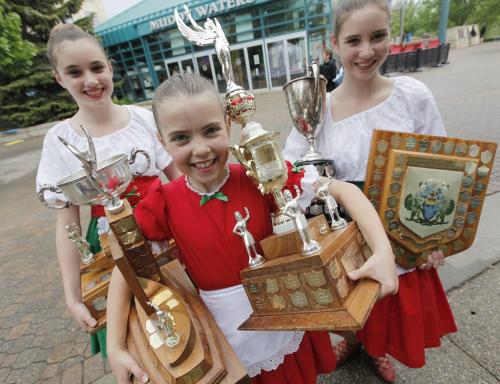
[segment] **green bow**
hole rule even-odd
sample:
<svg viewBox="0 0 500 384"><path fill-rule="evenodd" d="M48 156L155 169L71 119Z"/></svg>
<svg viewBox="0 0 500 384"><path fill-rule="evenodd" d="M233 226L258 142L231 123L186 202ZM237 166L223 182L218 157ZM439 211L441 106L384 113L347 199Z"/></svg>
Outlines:
<svg viewBox="0 0 500 384"><path fill-rule="evenodd" d="M299 165L296 163L294 163L292 168L292 172L297 173L301 171L304 167L304 166Z"/></svg>
<svg viewBox="0 0 500 384"><path fill-rule="evenodd" d="M205 205L208 201L215 198L225 202L229 201L228 200L228 198L223 192L219 191L212 194L209 194L203 195L200 201L200 206L201 206Z"/></svg>

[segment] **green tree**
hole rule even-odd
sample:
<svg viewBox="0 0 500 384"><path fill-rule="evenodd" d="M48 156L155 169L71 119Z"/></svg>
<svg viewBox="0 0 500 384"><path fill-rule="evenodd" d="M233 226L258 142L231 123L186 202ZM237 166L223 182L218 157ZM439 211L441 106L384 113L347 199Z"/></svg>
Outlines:
<svg viewBox="0 0 500 384"><path fill-rule="evenodd" d="M19 14L5 11L5 0L0 0L0 24L2 27L0 30L0 73L7 73L18 74L22 73L32 65L32 59L37 52L34 44L23 40L22 36L21 21Z"/></svg>
<svg viewBox="0 0 500 384"><path fill-rule="evenodd" d="M56 0L10 0L4 3L4 13L9 14L18 14L21 22L21 38L35 47L36 54L31 60L30 65L20 65L23 69L20 74L18 70L3 71L0 80L0 116L2 116L4 127L13 126L27 126L68 117L76 111L76 105L68 94L55 82L46 54L46 45L51 29L55 24L67 20L80 9L83 0L68 0L64 1ZM89 24L88 20L84 23Z"/></svg>

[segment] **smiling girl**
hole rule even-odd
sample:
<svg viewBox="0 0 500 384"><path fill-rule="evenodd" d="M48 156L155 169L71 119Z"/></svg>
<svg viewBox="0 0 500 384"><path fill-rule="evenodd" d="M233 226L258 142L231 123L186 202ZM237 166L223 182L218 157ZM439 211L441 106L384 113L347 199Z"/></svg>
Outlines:
<svg viewBox="0 0 500 384"><path fill-rule="evenodd" d="M163 145L171 155L174 163L185 175L166 185L156 181L147 196L137 207L135 216L147 240L175 239L182 255L182 261L205 303L246 369L254 384L314 384L318 374L332 371L335 367L335 358L327 332L258 332L238 331L237 327L248 317L252 310L240 281L240 271L248 266L248 257L243 241L232 232L235 224L234 212L241 212L247 207L252 216L247 227L257 242L272 234L271 213L274 207L261 194L253 181L240 164L228 164L229 124L213 83L197 75L185 74L172 76L157 89L153 104L153 110ZM334 180L330 185L330 192L347 206L374 252L373 256L351 278L371 277L382 283L382 296L398 290L394 262L389 243L374 209L358 188L348 183ZM119 270L115 268L109 289L108 322L108 335L110 364L120 384L130 382L129 373L144 383L148 378L126 350L127 321L130 305L130 291ZM300 186L305 188L304 179L299 177Z"/></svg>
<svg viewBox="0 0 500 384"><path fill-rule="evenodd" d="M98 162L117 154L129 154L134 147L146 150L151 158L151 166L145 170L147 164L142 156L138 156L136 162L132 165L133 171L145 171L142 176L134 179L126 192L132 205L136 205L140 198L144 197L150 183L157 179L162 170L169 179L175 178L179 173L172 164L170 157L160 144L156 136L156 130L152 113L140 107L115 105L112 101L113 87L113 69L102 47L95 37L73 25L67 24L59 24L52 29L47 47L48 56L56 81L68 91L78 105L78 112L69 119L60 122L49 130L44 140L43 149L36 180L37 190L44 184L55 184L63 178L81 169L81 163L57 138L61 136L81 150L85 150L87 142L80 127L84 126L93 138ZM80 258L75 247L68 238L64 227L73 223L80 225L80 211L78 206L69 205L69 208L57 210L56 237L57 255L62 275L66 304L72 316L85 331L92 331L97 323L82 301L80 289ZM94 253L100 250L97 227L106 228L103 207L97 206L91 210L92 219L86 236ZM100 350L106 357L104 329L91 337L91 347L93 354ZM46 200L61 205L67 201L63 195L45 193Z"/></svg>
<svg viewBox="0 0 500 384"><path fill-rule="evenodd" d="M388 0L342 0L337 3L332 43L344 66L344 79L340 86L327 95L327 106L323 126L317 131L316 144L319 151L335 161L336 178L354 183L361 187L365 177L372 132L376 129L446 136L442 120L431 92L423 83L411 77L403 76L389 78L381 76L379 69L389 55L390 10ZM442 252L433 252L422 270L408 270L398 267L399 291L397 295L388 296L376 304L363 330L356 335L372 358L377 375L387 382L394 382L397 376L387 354L391 355L409 367L417 368L425 365L425 348L440 346L441 336L457 330L454 319L436 269L443 260ZM307 151L308 145L304 137L293 128L287 140L284 155L287 160L296 161ZM336 347L338 363L342 363L359 349L359 343L352 334L347 340L342 340Z"/></svg>

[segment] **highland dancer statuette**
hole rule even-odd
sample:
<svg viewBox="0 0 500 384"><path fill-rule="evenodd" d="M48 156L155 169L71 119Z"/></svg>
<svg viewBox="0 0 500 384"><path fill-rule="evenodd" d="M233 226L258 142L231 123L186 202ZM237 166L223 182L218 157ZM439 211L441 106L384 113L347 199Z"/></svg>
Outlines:
<svg viewBox="0 0 500 384"><path fill-rule="evenodd" d="M233 233L238 235L242 237L248 255L249 261L249 266L252 268L259 266L265 262L265 258L258 253L255 247L255 241L252 235L247 228L246 224L250 217L249 211L247 207L243 207L246 213L246 217L244 219L239 211L234 212L234 216L236 221L236 225L233 229Z"/></svg>

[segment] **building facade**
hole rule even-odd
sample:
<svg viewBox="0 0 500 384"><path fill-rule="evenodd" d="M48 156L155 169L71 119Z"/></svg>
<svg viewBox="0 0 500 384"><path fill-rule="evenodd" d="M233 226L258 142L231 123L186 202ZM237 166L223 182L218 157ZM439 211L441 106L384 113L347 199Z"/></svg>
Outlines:
<svg viewBox="0 0 500 384"><path fill-rule="evenodd" d="M312 60L320 58L323 47L329 44L332 21L332 0L199 0L188 2L192 17L202 25L207 17L216 17L221 24L230 45L233 69L237 84L254 91L280 88L289 80L303 75L305 68ZM182 71L198 73L212 80L222 94L225 90L225 81L213 46L203 47L193 45L183 37L177 29L174 17L175 8L184 19L183 1L145 0L96 28L96 33L100 36L114 66L116 86L115 92L118 97L138 101L152 98L154 90L162 81L176 73Z"/></svg>

